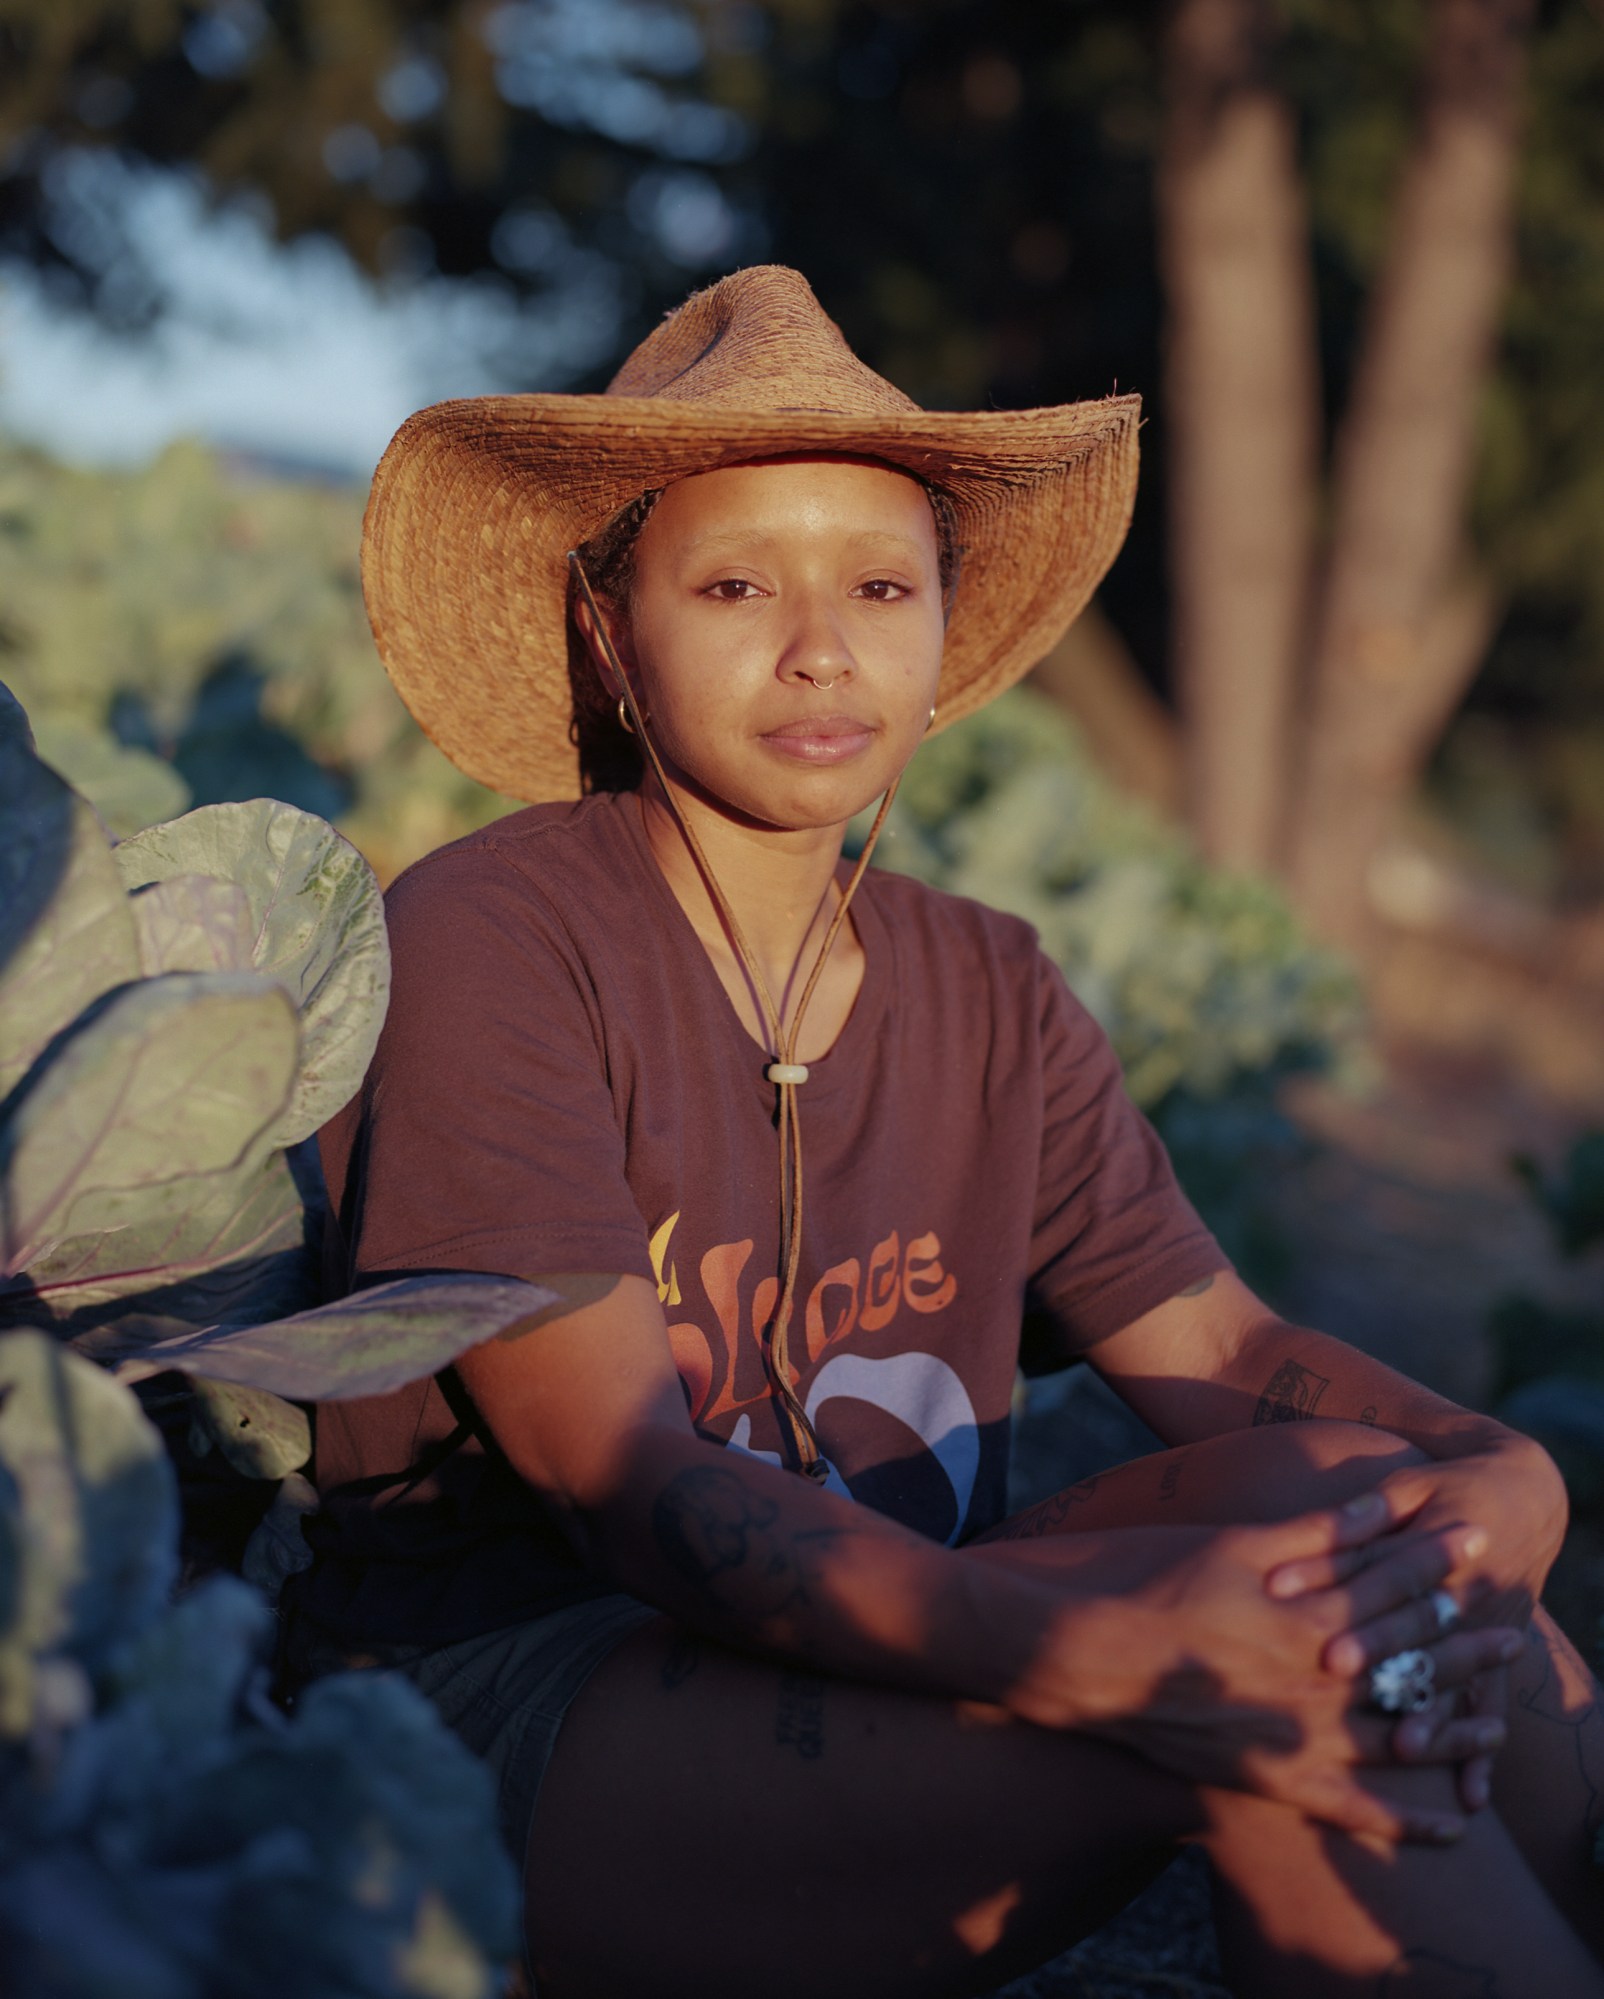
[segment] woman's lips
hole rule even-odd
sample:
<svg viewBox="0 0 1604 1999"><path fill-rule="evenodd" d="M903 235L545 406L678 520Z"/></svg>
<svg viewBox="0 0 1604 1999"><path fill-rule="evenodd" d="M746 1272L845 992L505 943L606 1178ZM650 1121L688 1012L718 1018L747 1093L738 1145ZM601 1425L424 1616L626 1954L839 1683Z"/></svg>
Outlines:
<svg viewBox="0 0 1604 1999"><path fill-rule="evenodd" d="M764 733L762 740L783 755L801 761L820 764L839 761L856 754L869 743L875 733L872 725L846 714L797 719Z"/></svg>

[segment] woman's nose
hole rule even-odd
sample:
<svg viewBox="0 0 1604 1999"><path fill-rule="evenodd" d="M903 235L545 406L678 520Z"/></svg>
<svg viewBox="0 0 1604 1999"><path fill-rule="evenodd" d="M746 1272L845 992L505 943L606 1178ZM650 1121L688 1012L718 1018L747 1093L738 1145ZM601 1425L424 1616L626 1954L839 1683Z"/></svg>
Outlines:
<svg viewBox="0 0 1604 1999"><path fill-rule="evenodd" d="M813 597L799 604L776 667L781 678L806 680L817 687L826 687L854 673L857 667L845 633L831 606Z"/></svg>

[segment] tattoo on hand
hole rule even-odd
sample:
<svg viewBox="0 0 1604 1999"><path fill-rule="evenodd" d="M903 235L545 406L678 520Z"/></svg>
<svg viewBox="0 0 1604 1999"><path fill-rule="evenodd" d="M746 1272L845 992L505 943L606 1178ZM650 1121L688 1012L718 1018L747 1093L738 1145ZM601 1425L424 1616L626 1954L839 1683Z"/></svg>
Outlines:
<svg viewBox="0 0 1604 1999"><path fill-rule="evenodd" d="M1359 1420L1363 1424L1370 1427L1375 1427L1378 1419L1378 1406L1373 1404L1365 1407L1361 1412Z"/></svg>
<svg viewBox="0 0 1604 1999"><path fill-rule="evenodd" d="M1177 1493L1182 1464L1186 1455L1184 1451L1170 1453L1165 1459L1158 1486L1158 1499L1162 1502L1172 1501Z"/></svg>
<svg viewBox="0 0 1604 1999"><path fill-rule="evenodd" d="M1500 1987L1495 1973L1490 1968L1469 1966L1428 1948L1418 1947L1405 1950L1382 1974L1377 1986L1379 1999L1408 1999L1411 1994L1430 1995L1430 1999L1500 1999Z"/></svg>
<svg viewBox="0 0 1604 1999"><path fill-rule="evenodd" d="M823 1728L825 1680L819 1676L802 1670L784 1670L780 1675L774 1737L776 1746L793 1749L803 1761L819 1760L824 1750Z"/></svg>
<svg viewBox="0 0 1604 1999"><path fill-rule="evenodd" d="M751 1491L734 1471L712 1466L693 1466L677 1474L657 1497L652 1514L654 1534L665 1557L705 1601L722 1609L739 1609L743 1623L758 1624L807 1600L812 1564L848 1531L834 1528L799 1533L776 1526L781 1509L773 1498Z"/></svg>
<svg viewBox="0 0 1604 1999"><path fill-rule="evenodd" d="M1294 1361L1285 1359L1278 1367L1261 1393L1253 1418L1253 1426L1307 1420L1313 1416L1330 1381Z"/></svg>
<svg viewBox="0 0 1604 1999"><path fill-rule="evenodd" d="M694 1673L701 1662L701 1640L695 1632L682 1628L677 1628L672 1638L669 1651L660 1671L660 1680L665 1691L677 1691Z"/></svg>
<svg viewBox="0 0 1604 1999"><path fill-rule="evenodd" d="M999 1540L1018 1540L1042 1537L1059 1530L1074 1507L1090 1497L1101 1482L1100 1476L1092 1476L1056 1493L1005 1522L991 1538Z"/></svg>

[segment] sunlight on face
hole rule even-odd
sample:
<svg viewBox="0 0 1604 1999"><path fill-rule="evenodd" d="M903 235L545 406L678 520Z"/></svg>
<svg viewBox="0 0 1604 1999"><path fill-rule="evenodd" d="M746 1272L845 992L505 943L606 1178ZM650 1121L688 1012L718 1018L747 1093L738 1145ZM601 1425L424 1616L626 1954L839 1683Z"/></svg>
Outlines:
<svg viewBox="0 0 1604 1999"><path fill-rule="evenodd" d="M762 823L796 827L840 824L882 792L908 761L926 730L939 676L944 624L936 527L929 500L915 479L878 464L836 457L797 457L732 467L693 476L667 489L640 533L623 655L636 677L655 741L671 772L711 801Z"/></svg>

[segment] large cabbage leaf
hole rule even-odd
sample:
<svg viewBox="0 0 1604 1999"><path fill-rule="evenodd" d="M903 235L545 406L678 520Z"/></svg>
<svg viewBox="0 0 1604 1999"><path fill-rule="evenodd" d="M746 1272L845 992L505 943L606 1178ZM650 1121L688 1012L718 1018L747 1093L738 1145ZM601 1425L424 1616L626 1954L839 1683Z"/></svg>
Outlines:
<svg viewBox="0 0 1604 1999"><path fill-rule="evenodd" d="M193 1177L237 1167L277 1122L295 1081L297 1017L278 984L255 973L171 975L132 983L71 1034L13 1100L0 1126L0 1253L5 1277L13 1277L55 1242L70 1234L120 1227L132 1195L141 1221L182 1212Z"/></svg>
<svg viewBox="0 0 1604 1999"><path fill-rule="evenodd" d="M250 963L282 983L301 1010L302 1057L293 1096L277 1128L278 1143L288 1145L308 1136L347 1102L359 1085L377 1042L389 993L389 954L380 893L373 872L354 848L317 817L270 799L206 807L122 841L115 853L122 880L130 891L183 876L204 876L237 885L248 898L253 939Z"/></svg>
<svg viewBox="0 0 1604 1999"><path fill-rule="evenodd" d="M65 1237L0 1293L0 1324L8 1320L53 1328L89 1356L108 1363L187 1328L270 1319L306 1308L317 1297L315 1259L308 1250L306 1196L286 1155L277 1152L232 1172L167 1183L160 1212L150 1216L143 1194L101 1198L105 1230Z"/></svg>
<svg viewBox="0 0 1604 1999"><path fill-rule="evenodd" d="M200 875L177 875L138 890L132 901L142 967L147 976L186 971L250 970L253 966L255 930L249 897L237 884Z"/></svg>
<svg viewBox="0 0 1604 1999"><path fill-rule="evenodd" d="M0 736L0 1097L12 1088L53 1036L106 991L140 974L132 911L107 839L92 809L31 753L23 734L13 730Z"/></svg>
<svg viewBox="0 0 1604 1999"><path fill-rule="evenodd" d="M178 1503L174 1476L160 1436L125 1389L104 1373L37 1332L16 1331L0 1336L0 1564L0 1739L36 1732L41 1689L50 1689L50 1668L77 1667L91 1674L105 1669L120 1647L138 1636L159 1612L175 1577Z"/></svg>
<svg viewBox="0 0 1604 1999"><path fill-rule="evenodd" d="M473 1273L396 1280L270 1324L216 1327L157 1341L123 1362L116 1371L129 1383L169 1370L260 1389L300 1402L353 1399L386 1393L444 1367L469 1348L509 1331L555 1301L553 1293L521 1281Z"/></svg>

